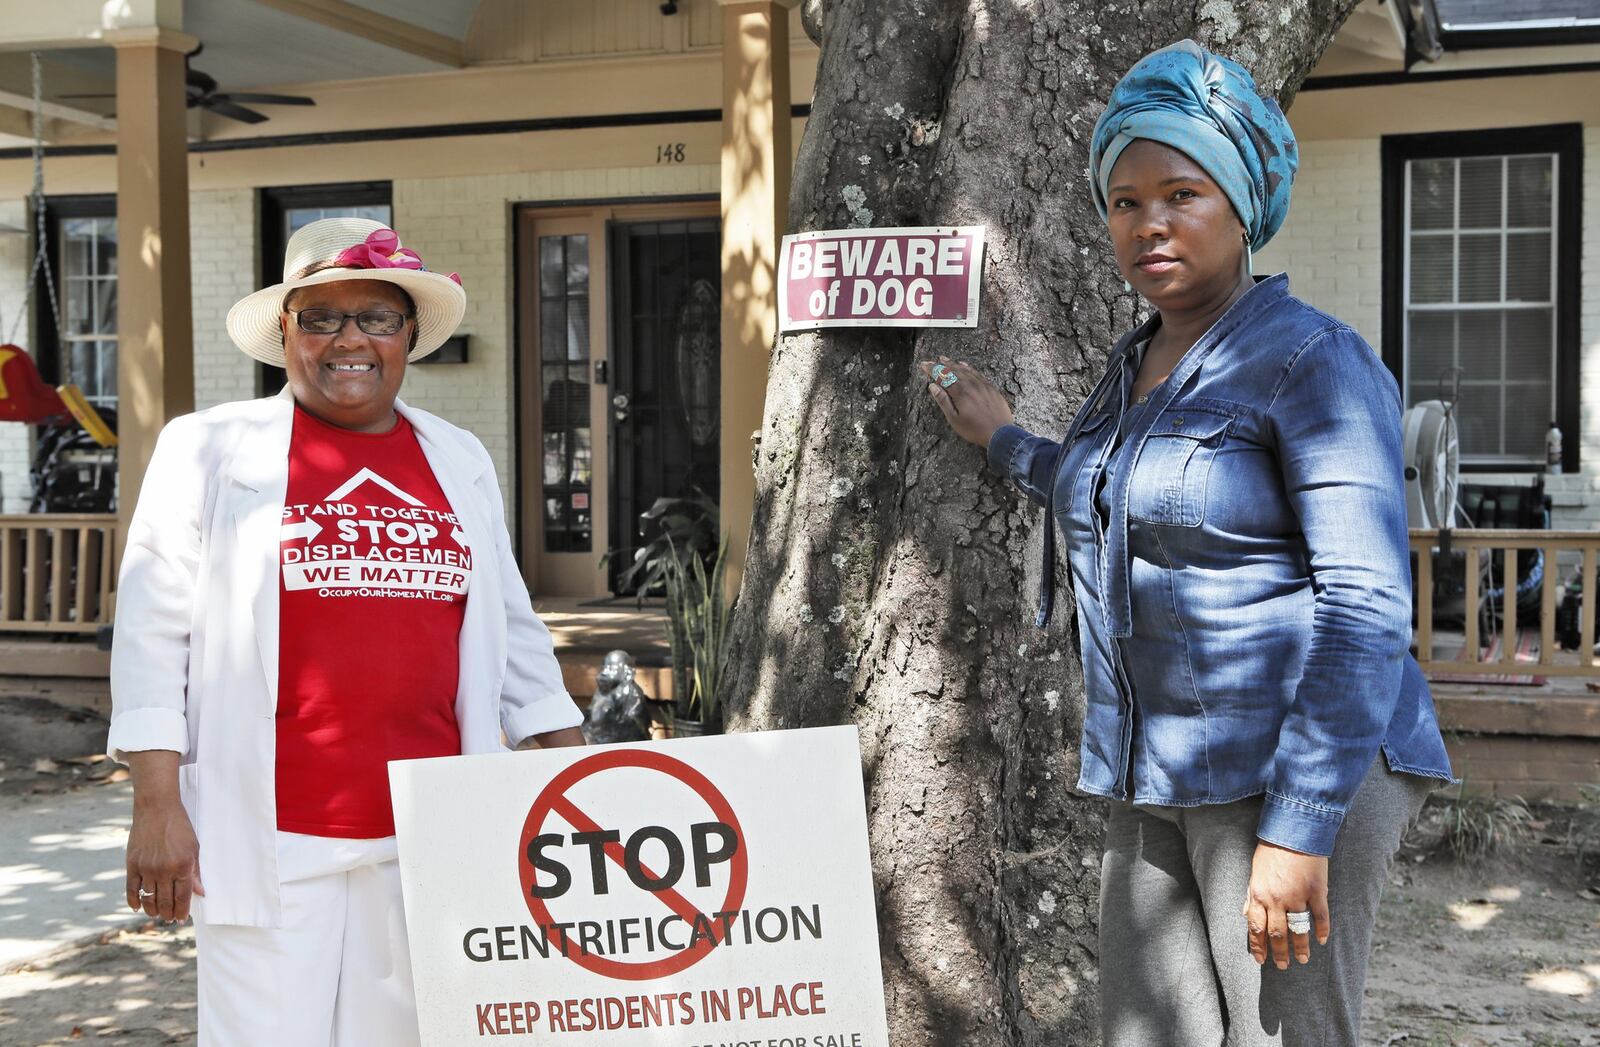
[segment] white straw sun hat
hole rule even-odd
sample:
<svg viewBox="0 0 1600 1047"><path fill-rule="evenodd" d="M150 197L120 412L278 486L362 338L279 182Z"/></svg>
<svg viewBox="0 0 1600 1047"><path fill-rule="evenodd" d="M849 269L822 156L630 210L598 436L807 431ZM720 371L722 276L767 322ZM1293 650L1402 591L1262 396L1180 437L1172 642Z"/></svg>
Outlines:
<svg viewBox="0 0 1600 1047"><path fill-rule="evenodd" d="M294 289L339 281L371 279L392 282L408 293L416 306L417 341L407 360L415 361L433 352L456 331L464 315L466 296L457 274L446 275L426 270L415 252L403 247L393 230L374 220L341 216L312 222L293 233L286 246L283 281L240 299L229 311L226 322L228 333L238 348L255 359L277 367L284 366L283 332L280 323L284 299Z"/></svg>

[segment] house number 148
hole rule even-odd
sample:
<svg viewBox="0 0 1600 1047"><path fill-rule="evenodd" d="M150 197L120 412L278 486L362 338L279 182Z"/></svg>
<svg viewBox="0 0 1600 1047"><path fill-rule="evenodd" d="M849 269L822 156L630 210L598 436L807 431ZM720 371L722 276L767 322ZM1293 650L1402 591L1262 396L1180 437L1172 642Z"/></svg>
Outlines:
<svg viewBox="0 0 1600 1047"><path fill-rule="evenodd" d="M658 146L656 163L682 163L685 159L685 143L680 142L676 143L668 143Z"/></svg>

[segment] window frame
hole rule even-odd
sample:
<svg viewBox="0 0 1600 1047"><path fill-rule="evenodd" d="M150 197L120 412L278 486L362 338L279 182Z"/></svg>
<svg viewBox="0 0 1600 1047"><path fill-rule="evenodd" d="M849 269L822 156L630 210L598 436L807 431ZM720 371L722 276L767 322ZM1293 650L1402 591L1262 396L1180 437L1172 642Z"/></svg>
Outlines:
<svg viewBox="0 0 1600 1047"><path fill-rule="evenodd" d="M1407 226L1406 165L1411 160L1456 159L1489 156L1553 153L1557 158L1552 229L1555 240L1555 420L1563 435L1563 471L1580 472L1581 370L1580 306L1581 302L1583 125L1570 123L1528 127L1386 136L1381 139L1382 203L1382 356L1405 396L1406 250ZM1539 464L1462 462L1462 473L1531 473L1543 471Z"/></svg>
<svg viewBox="0 0 1600 1047"><path fill-rule="evenodd" d="M596 442L594 413L590 404L583 426L574 426L566 416L572 401L563 412L564 429L547 429L544 410L550 402L542 383L560 367L560 382L571 383L576 373L583 386L582 400L592 400L595 361L602 358L595 351L593 328L595 270L592 261L597 252L589 230L536 234L531 253L537 272L532 282L540 358L536 361L541 402L541 425L535 450L539 460L541 483L541 511L545 513L540 526L543 553L592 555L597 540L594 533L595 468L594 461ZM546 308L557 299L562 303L564 340L560 359L548 359L543 327ZM548 295L543 292L544 261L542 246L546 240L561 240L562 287L559 294ZM575 360L571 355L571 315L575 302L581 299L586 331L585 356ZM570 240L584 240L584 266L587 273L581 294L572 292ZM565 479L553 484L545 474L550 437L560 434ZM580 429L588 433L588 480L582 485L574 480L577 456L574 437ZM546 504L553 489L564 492L566 502L560 528L552 527ZM576 527L579 511L573 503L579 486L589 505L585 511L589 525L585 530ZM553 537L559 534L566 540L553 548ZM581 534L585 538L580 544L575 537Z"/></svg>
<svg viewBox="0 0 1600 1047"><path fill-rule="evenodd" d="M287 211L303 208L351 207L383 205L390 208L392 224L394 220L392 183L387 181L369 181L288 186L265 187L258 190L258 222L257 237L260 287L270 286L281 281L286 238L283 231ZM258 362L255 369L257 395L270 395L283 387L284 377L282 369Z"/></svg>
<svg viewBox="0 0 1600 1047"><path fill-rule="evenodd" d="M66 281L64 252L60 250L63 221L80 218L117 218L116 196L112 194L46 196L45 233L49 247L48 261L60 309L66 310ZM49 293L41 276L34 287L32 305L33 336L31 349L42 379L52 387L63 382L63 345L49 301ZM30 267L38 252L37 235L29 237L33 252L29 257ZM31 230L34 213L29 207L26 217Z"/></svg>

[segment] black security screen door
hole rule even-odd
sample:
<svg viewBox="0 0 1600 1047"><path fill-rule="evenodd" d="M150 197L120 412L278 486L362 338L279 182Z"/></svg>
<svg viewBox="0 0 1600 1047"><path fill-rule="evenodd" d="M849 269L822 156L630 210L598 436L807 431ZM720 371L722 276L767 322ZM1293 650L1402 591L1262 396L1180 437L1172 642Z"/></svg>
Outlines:
<svg viewBox="0 0 1600 1047"><path fill-rule="evenodd" d="M720 238L717 218L619 223L610 227L610 263L613 341L611 382L609 389L612 460L611 479L610 547L619 553L610 560L612 591L622 593L617 577L633 562L634 552L642 543L638 517L660 497L691 496L696 486L713 499L718 498L720 466Z"/></svg>

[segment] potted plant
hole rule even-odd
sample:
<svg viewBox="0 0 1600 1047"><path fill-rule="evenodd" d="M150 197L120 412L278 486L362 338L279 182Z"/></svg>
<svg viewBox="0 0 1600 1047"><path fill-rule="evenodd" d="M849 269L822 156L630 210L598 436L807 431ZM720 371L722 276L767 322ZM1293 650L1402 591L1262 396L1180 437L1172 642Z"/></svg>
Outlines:
<svg viewBox="0 0 1600 1047"><path fill-rule="evenodd" d="M646 596L661 593L665 598L674 695L669 702L651 702L651 738L717 733L721 725L720 695L728 659L727 628L733 605L722 598L726 573L727 541L719 541L718 505L702 490L696 487L692 495L658 499L640 518L640 535L650 540L634 552L632 564L618 576L619 589L634 587L641 607ZM612 549L602 559L602 568L618 552Z"/></svg>
<svg viewBox="0 0 1600 1047"><path fill-rule="evenodd" d="M647 543L635 550L632 563L618 576L618 589L624 591L633 586L641 605L646 596L658 593L663 589L669 559L680 561L689 556L710 559L717 544L719 529L717 503L697 486L692 495L657 499L648 510L640 514L639 534L650 539ZM601 569L605 568L620 550L608 550L601 559Z"/></svg>
<svg viewBox="0 0 1600 1047"><path fill-rule="evenodd" d="M671 541L663 570L674 693L673 736L682 737L721 732L722 696L730 657L729 625L734 603L723 598L729 543L723 537L709 572L702 557L694 554L680 556Z"/></svg>

